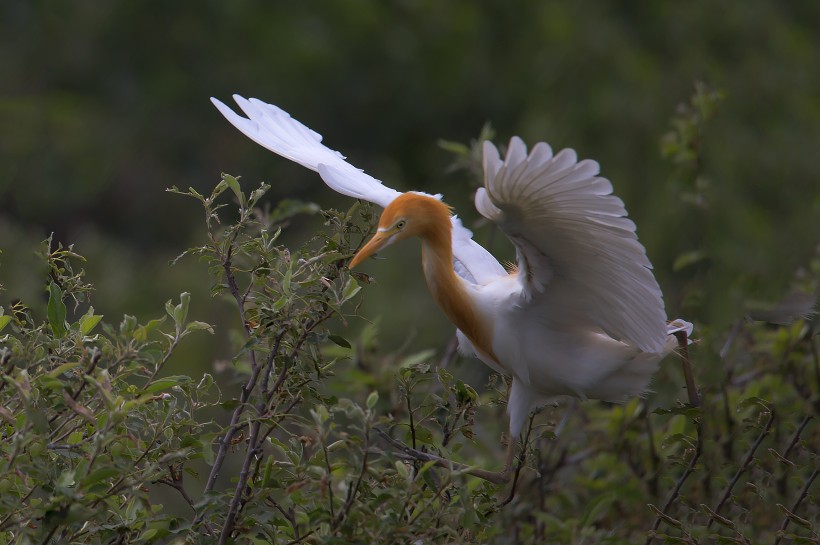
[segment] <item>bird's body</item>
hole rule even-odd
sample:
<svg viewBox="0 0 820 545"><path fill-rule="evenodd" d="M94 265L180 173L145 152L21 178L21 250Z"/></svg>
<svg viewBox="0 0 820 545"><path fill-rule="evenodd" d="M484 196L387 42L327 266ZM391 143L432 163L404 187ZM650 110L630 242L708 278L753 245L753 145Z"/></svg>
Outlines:
<svg viewBox="0 0 820 545"><path fill-rule="evenodd" d="M477 357L496 371L513 377L508 406L511 434L518 436L531 410L557 397L568 396L618 401L644 392L661 359L675 346L674 331L691 330L691 325L680 320L667 325L662 297L648 260L620 199L611 195L611 183L598 176L598 164L592 161L578 161L572 149L554 155L548 145L539 143L528 153L521 139L512 138L504 162L492 144L484 143L485 186L476 193L476 209L501 228L517 249L518 267L510 272L477 243L439 197L416 192L398 193L348 164L341 155L321 145L321 137L274 106L234 96L249 119L240 117L220 102L212 99L224 116L249 137L269 149L318 172L330 187L346 195L369 200L385 208L376 234L350 262L351 269L376 251L413 235L422 239L422 261L425 278L434 300L456 328L461 352Z"/></svg>
<svg viewBox="0 0 820 545"><path fill-rule="evenodd" d="M409 210L427 219L425 227L409 233L410 223L403 229L402 238L417 236L422 239L422 262L426 282L434 300L457 329L460 350L463 354L476 357L496 371L513 377L508 405L511 433L517 436L531 410L563 395L617 401L643 393L660 360L674 345L674 338L668 334L661 352L646 352L610 337L594 326L579 326L581 316L573 318L573 300L564 300L562 281L556 278L540 295L551 305L530 304L518 271L509 272L483 284L468 281L457 275L453 267L451 223L448 208L435 197L406 192L388 205L380 225L388 226L398 219L410 217ZM351 265L357 265L371 253L365 248Z"/></svg>

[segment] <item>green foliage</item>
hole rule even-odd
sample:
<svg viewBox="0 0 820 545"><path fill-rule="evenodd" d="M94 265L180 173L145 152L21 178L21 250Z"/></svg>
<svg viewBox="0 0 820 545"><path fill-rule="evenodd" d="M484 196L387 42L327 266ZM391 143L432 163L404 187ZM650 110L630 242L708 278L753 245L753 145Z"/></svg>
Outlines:
<svg viewBox="0 0 820 545"><path fill-rule="evenodd" d="M181 340L199 329L211 330L209 325L185 320L190 297L183 292L178 305L166 305L171 323L165 326L165 317L140 325L133 316L125 316L117 329L103 322L90 305L83 314L76 310L86 300L92 287L83 281L83 272L74 273L72 261L83 261L72 249L53 248L48 238L40 255L47 260L48 318L41 322L21 303L5 318L0 345L2 380L0 384L0 417L2 421L1 461L4 466L0 484L0 543L54 542L59 543L103 542L124 538L137 542L149 542L152 536L163 536L179 526L177 519L152 502L148 487L161 482L174 487L187 463L202 457L209 446L206 433L213 426L198 413L219 398L209 374L196 381L186 376L157 377ZM74 301L72 313L65 301Z"/></svg>
<svg viewBox="0 0 820 545"><path fill-rule="evenodd" d="M229 301L235 313L232 330L218 333L232 342L231 360L214 362L215 375L187 376L175 370L177 348L215 332L214 326L192 319L189 293L166 303L164 316L143 322L127 314L116 327L95 312L80 255L48 238L39 253L47 305L39 312L18 301L0 321L0 544L57 543L536 543L816 543L820 529L817 506L820 387L817 322L792 303L748 316L790 316L790 324L780 325L740 317L728 333L707 323L698 324L698 342L690 346L696 387L682 395L677 367L685 358L669 358L655 381L656 394L621 406L594 402L549 406L533 417L516 465L515 486L496 486L471 475L470 468L499 468L507 382L496 374L471 387L454 351L386 352L379 348L379 322L369 323L357 337L346 332L374 278L349 271L344 265L371 232L375 217L370 206L356 202L344 213L293 200L266 206L267 183L246 194L239 179L225 174L212 192L168 190L196 201L204 212L205 240L178 257L207 267L214 296ZM676 117L664 147L682 170L678 181L687 192L702 150L696 144L719 94L699 88L690 106ZM283 243L285 230L299 215L321 215L324 229L297 249ZM797 275L794 288L813 294L820 288L820 256ZM458 154L458 167L475 173L475 147L446 144ZM702 273L694 259L680 268L696 290ZM432 454L466 464L441 467Z"/></svg>

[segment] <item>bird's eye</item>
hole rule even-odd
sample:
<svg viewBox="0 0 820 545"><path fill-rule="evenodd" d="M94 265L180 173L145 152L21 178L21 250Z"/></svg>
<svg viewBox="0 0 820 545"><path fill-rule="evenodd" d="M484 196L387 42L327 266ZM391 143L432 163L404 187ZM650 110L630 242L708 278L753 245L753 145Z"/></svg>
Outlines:
<svg viewBox="0 0 820 545"><path fill-rule="evenodd" d="M406 222L405 220L401 220L395 225L396 229L400 230L404 228L406 224Z"/></svg>

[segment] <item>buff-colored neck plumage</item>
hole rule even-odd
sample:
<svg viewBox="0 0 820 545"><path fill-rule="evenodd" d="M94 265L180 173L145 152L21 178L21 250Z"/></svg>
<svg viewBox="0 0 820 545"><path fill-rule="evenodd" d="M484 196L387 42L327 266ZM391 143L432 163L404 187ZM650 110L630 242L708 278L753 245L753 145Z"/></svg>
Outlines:
<svg viewBox="0 0 820 545"><path fill-rule="evenodd" d="M422 240L422 256L424 273L428 287L434 299L453 324L464 333L481 353L497 361L492 348L492 326L480 316L463 281L456 274L453 267L452 226L449 207L437 199L428 196L409 193L397 198L385 211L383 218L386 225L390 223L392 218L404 217L408 219L408 231L406 236L419 236Z"/></svg>

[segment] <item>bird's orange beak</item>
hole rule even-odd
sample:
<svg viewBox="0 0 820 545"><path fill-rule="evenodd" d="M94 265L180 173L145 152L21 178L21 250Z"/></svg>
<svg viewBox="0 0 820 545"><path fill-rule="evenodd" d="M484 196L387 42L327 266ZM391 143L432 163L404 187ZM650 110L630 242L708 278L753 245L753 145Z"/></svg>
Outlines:
<svg viewBox="0 0 820 545"><path fill-rule="evenodd" d="M368 257L390 244L393 233L386 231L382 232L377 232L370 240L369 242L358 251L350 262L348 268L352 269L362 262Z"/></svg>

